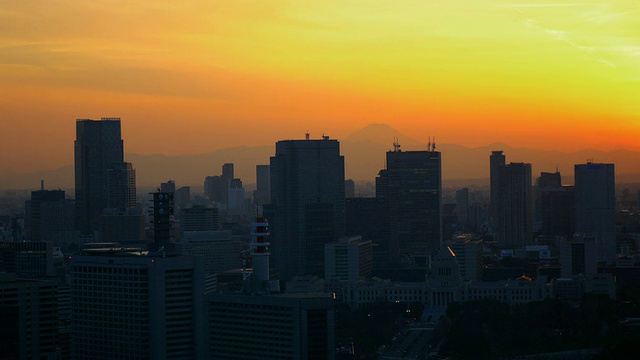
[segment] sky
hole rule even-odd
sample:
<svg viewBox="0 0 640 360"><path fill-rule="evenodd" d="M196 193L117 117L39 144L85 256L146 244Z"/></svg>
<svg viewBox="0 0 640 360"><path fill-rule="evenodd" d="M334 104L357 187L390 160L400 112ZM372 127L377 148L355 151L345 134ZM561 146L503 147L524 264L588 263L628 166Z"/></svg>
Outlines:
<svg viewBox="0 0 640 360"><path fill-rule="evenodd" d="M277 140L302 138L308 130L313 138L326 134L339 139L371 123L384 123L415 138L437 137L439 142L474 147L500 142L511 146L571 151L587 148L606 150L627 149L640 151L640 6L639 0L583 1L574 2L501 0L232 1L0 0L0 125L4 131L0 145L0 173L18 173L54 169L72 163L76 118L120 117L127 153L179 155L198 154L232 146L273 144Z"/></svg>

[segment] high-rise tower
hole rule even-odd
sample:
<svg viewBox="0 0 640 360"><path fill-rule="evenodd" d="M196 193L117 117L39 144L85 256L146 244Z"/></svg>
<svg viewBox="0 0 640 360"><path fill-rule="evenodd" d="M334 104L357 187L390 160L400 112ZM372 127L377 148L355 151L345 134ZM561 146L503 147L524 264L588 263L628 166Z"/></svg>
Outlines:
<svg viewBox="0 0 640 360"><path fill-rule="evenodd" d="M99 229L102 210L107 207L108 189L107 171L113 168L115 164L123 163L123 141L121 137L121 126L119 118L104 118L100 120L80 119L76 120L76 139L74 143L75 173L76 226L83 235L91 235L94 231Z"/></svg>
<svg viewBox="0 0 640 360"><path fill-rule="evenodd" d="M500 206L498 236L498 240L501 245L512 248L521 247L531 244L532 238L533 212L532 193L532 175L531 164L523 163L511 163L503 167L500 183Z"/></svg>
<svg viewBox="0 0 640 360"><path fill-rule="evenodd" d="M532 239L533 217L532 180L531 164L525 163L510 163L505 165L505 157L501 151L493 151L490 160L491 182L491 221L495 238L500 246L510 248L519 248L531 243Z"/></svg>
<svg viewBox="0 0 640 360"><path fill-rule="evenodd" d="M490 217L494 230L498 228L498 224L500 211L500 196L499 198L500 191L499 187L500 175L506 163L506 158L502 151L492 151L490 158L490 192L491 196L490 211Z"/></svg>
<svg viewBox="0 0 640 360"><path fill-rule="evenodd" d="M398 263L401 257L412 260L415 265L424 266L428 255L440 248L442 241L442 194L441 153L436 151L430 145L428 151L401 151L397 145L395 150L387 152L386 157L387 167L386 171L381 171L376 183L376 196L385 200L389 222L389 259L391 263Z"/></svg>
<svg viewBox="0 0 640 360"><path fill-rule="evenodd" d="M271 184L271 205L265 212L270 220L275 263L283 280L298 275L312 275L323 276L324 252L324 244L334 241L343 236L345 231L344 164L344 157L340 155L339 141L324 137L320 140L287 140L276 142L276 155L270 158Z"/></svg>
<svg viewBox="0 0 640 360"><path fill-rule="evenodd" d="M592 237L596 239L597 251L597 260L611 263L616 260L615 207L616 203L615 196L615 173L614 164L597 164L589 162L585 164L575 164L575 202L576 218L575 227L576 232L587 237Z"/></svg>

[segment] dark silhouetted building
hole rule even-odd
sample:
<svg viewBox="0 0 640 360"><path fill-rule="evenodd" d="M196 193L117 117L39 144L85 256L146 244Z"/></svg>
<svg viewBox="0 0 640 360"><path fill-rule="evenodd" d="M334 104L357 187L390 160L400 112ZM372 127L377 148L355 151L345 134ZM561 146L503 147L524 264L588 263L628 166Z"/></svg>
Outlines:
<svg viewBox="0 0 640 360"><path fill-rule="evenodd" d="M405 262L422 268L426 266L426 259L433 252L439 249L442 243L442 194L441 153L436 151L401 151L397 149L386 153L386 170L380 171L379 176L376 180L376 197L385 202L389 221L389 231L388 254L390 263Z"/></svg>
<svg viewBox="0 0 640 360"><path fill-rule="evenodd" d="M469 188L464 188L456 191L456 208L455 208L457 219L457 231L463 231L470 229L468 218L469 218Z"/></svg>
<svg viewBox="0 0 640 360"><path fill-rule="evenodd" d="M491 195L490 204L490 220L495 233L497 230L497 226L500 216L501 211L500 186L500 178L502 170L506 164L506 158L503 154L503 151L492 151L490 158L490 197Z"/></svg>
<svg viewBox="0 0 640 360"><path fill-rule="evenodd" d="M75 205L72 199L65 199L65 192L61 190L43 190L31 191L31 199L25 202L25 227L28 232L28 238L33 241L50 241L56 244L67 244L73 241L75 235L74 231L75 227Z"/></svg>
<svg viewBox="0 0 640 360"><path fill-rule="evenodd" d="M335 359L335 327L334 300L324 294L297 294L262 296L251 296L240 294L217 294L213 293L206 296L206 304L208 315L208 333L209 359L247 359L263 360L270 359Z"/></svg>
<svg viewBox="0 0 640 360"><path fill-rule="evenodd" d="M107 193L106 198L107 199L106 208L112 208L125 211L136 206L136 179L135 170L131 163L124 162L122 163L113 163L110 168L106 170L106 178L107 182L106 189Z"/></svg>
<svg viewBox="0 0 640 360"><path fill-rule="evenodd" d="M575 194L573 186L562 186L560 173L545 173L543 172L537 182L536 219L540 226L540 234L550 236L562 236L568 238L572 238L575 227Z"/></svg>
<svg viewBox="0 0 640 360"><path fill-rule="evenodd" d="M356 281L361 278L370 278L372 273L372 246L371 241L363 240L361 236L342 237L337 242L325 244L325 272L324 279L330 279L335 277L345 281Z"/></svg>
<svg viewBox="0 0 640 360"><path fill-rule="evenodd" d="M113 169L114 165L123 163L123 141L121 137L121 126L119 118L103 118L99 120L80 119L76 121L76 139L74 143L75 177L76 226L83 235L92 235L94 231L99 229L102 210L108 206L108 183L107 170Z"/></svg>
<svg viewBox="0 0 640 360"><path fill-rule="evenodd" d="M271 184L271 205L265 212L265 217L269 220L274 254L272 258L283 279L304 275L315 275L320 277L324 276L324 245L345 235L344 158L340 153L339 142L325 137L321 140L287 140L276 142L276 154L270 158Z"/></svg>
<svg viewBox="0 0 640 360"><path fill-rule="evenodd" d="M140 244L146 240L145 226L146 222L145 216L139 209L134 207L123 211L115 208L110 208L104 209L101 218L100 242L113 242L125 244Z"/></svg>
<svg viewBox="0 0 640 360"><path fill-rule="evenodd" d="M382 199L378 198L356 198L345 198L346 210L346 233L359 235L365 240L372 242L373 272L373 276L384 277L388 275L389 267L388 249L389 231L386 202Z"/></svg>
<svg viewBox="0 0 640 360"><path fill-rule="evenodd" d="M271 187L270 182L270 165L256 165L256 189L254 192L254 204L257 206L262 206L266 204L270 203L270 191Z"/></svg>
<svg viewBox="0 0 640 360"><path fill-rule="evenodd" d="M615 175L614 164L598 164L589 162L588 164L575 164L575 232L586 237L592 237L596 239L597 247L598 261L615 262L616 258L616 220Z"/></svg>
<svg viewBox="0 0 640 360"><path fill-rule="evenodd" d="M185 208L180 210L180 232L195 231L211 231L220 230L221 226L221 221L218 210L217 208L198 206L192 206L194 207Z"/></svg>
<svg viewBox="0 0 640 360"><path fill-rule="evenodd" d="M195 257L172 257L141 255L138 250L116 254L108 249L95 249L88 255L75 255L70 262L70 269L72 304L72 330L71 345L73 357L79 359L206 359L204 307L202 299L204 292L204 275L202 259Z"/></svg>
<svg viewBox="0 0 640 360"><path fill-rule="evenodd" d="M160 184L160 191L166 193L174 193L176 192L176 188L175 183L173 180L169 180L166 182L164 182Z"/></svg>
<svg viewBox="0 0 640 360"><path fill-rule="evenodd" d="M345 198L354 198L355 196L355 183L352 179L348 179L346 180L345 181Z"/></svg>
<svg viewBox="0 0 640 360"><path fill-rule="evenodd" d="M30 278L51 277L56 275L53 256L53 246L52 242L44 241L22 241L18 242L0 242L0 272L14 273L23 278Z"/></svg>
<svg viewBox="0 0 640 360"><path fill-rule="evenodd" d="M0 357L4 359L60 359L60 346L58 330L59 323L58 296L58 287L54 281L27 280L16 278L16 274L4 273L0 272L0 314L2 314L2 321L0 321L0 330L3 336L0 341L2 345Z"/></svg>
<svg viewBox="0 0 640 360"><path fill-rule="evenodd" d="M502 166L505 158L501 151L494 151L490 157L492 214L492 223L495 234L495 238L500 246L506 248L520 248L532 243L533 237L533 212L531 164L519 163L512 163Z"/></svg>

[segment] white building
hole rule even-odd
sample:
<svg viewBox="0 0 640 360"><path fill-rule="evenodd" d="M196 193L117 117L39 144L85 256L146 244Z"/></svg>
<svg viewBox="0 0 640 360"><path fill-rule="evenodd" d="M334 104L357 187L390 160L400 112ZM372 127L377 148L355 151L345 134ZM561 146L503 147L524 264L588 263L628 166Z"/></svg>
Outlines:
<svg viewBox="0 0 640 360"><path fill-rule="evenodd" d="M371 241L363 241L361 236L352 236L350 237L343 237L336 242L330 243L324 245L325 273L325 279L329 279L336 277L342 280L354 281L360 278L367 278L371 276L372 266L372 245Z"/></svg>
<svg viewBox="0 0 640 360"><path fill-rule="evenodd" d="M449 247L455 255L459 268L460 276L462 280L474 280L479 281L482 279L483 259L483 241L475 239L470 234L463 234L445 242L445 246Z"/></svg>

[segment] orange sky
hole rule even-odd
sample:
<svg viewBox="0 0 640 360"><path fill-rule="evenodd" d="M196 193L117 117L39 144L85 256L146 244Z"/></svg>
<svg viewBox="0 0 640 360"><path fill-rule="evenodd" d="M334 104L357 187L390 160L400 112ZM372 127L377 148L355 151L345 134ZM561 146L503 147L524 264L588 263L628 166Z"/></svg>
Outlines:
<svg viewBox="0 0 640 360"><path fill-rule="evenodd" d="M440 143L454 143L471 147L500 142L516 147L535 147L570 151L585 148L640 150L640 3L636 0L562 2L505 0L355 1L164 1L26 0L0 3L0 124L4 130L0 154L0 173L48 170L72 163L75 118L122 117L126 152L173 155L202 153L229 146L271 144L280 139L301 138L306 130L319 137L324 132L338 139L371 123L385 123L415 138L437 137Z"/></svg>

